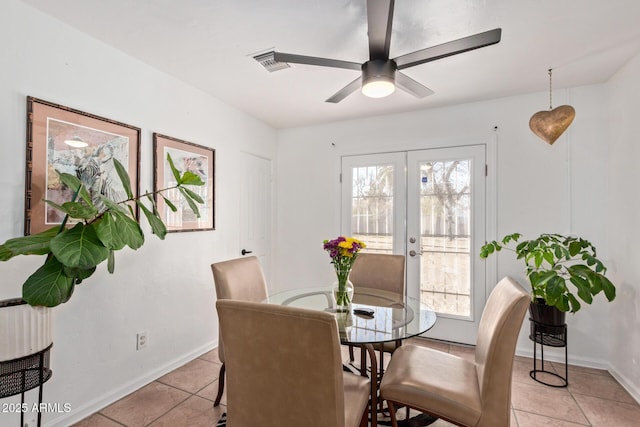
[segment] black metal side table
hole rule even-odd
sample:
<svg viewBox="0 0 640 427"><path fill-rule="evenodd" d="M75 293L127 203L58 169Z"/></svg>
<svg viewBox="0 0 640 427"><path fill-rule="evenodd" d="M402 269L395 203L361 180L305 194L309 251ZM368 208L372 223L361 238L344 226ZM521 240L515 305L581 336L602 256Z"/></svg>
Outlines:
<svg viewBox="0 0 640 427"><path fill-rule="evenodd" d="M50 344L48 347L36 353L15 359L0 362L0 398L21 394L20 419L20 425L24 427L24 414L26 410L24 395L26 391L39 387L37 425L41 427L41 418L42 412L40 409L42 401L43 389L43 384L52 377L52 372L50 365L50 351L53 344Z"/></svg>
<svg viewBox="0 0 640 427"><path fill-rule="evenodd" d="M568 354L567 341L567 324L557 326L553 325L548 325L537 322L530 318L530 324L531 328L529 337L534 343L533 368L530 372L530 377L534 380L542 384L553 387L567 387L568 383L568 369L567 358ZM564 377L554 372L545 369L544 350L544 346L555 347L564 347ZM560 378L560 384L552 384L538 378L538 373L542 373ZM537 349L538 343L540 346L540 370L537 366Z"/></svg>

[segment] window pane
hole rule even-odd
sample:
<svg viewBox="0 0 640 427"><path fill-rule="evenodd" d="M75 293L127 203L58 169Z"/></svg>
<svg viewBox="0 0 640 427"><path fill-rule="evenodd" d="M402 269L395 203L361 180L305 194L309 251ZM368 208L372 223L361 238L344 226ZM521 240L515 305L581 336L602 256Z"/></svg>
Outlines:
<svg viewBox="0 0 640 427"><path fill-rule="evenodd" d="M352 201L351 230L353 230L353 236L367 243L367 252L392 253L393 239L393 165L379 165L375 166L353 167L352 172L353 179L352 186Z"/></svg>
<svg viewBox="0 0 640 427"><path fill-rule="evenodd" d="M452 161L427 162L420 165L421 181L420 207L421 211L421 299L440 313L469 317L471 313L470 280L470 174L471 160L456 160Z"/></svg>

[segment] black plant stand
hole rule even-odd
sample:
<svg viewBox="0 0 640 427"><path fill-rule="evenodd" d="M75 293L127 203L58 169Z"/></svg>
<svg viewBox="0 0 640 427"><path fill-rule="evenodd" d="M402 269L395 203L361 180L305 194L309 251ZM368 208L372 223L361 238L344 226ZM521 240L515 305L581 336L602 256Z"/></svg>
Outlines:
<svg viewBox="0 0 640 427"><path fill-rule="evenodd" d="M21 394L20 419L20 425L24 427L24 414L26 409L24 399L25 392L39 386L37 425L41 427L41 415L40 406L42 402L43 388L43 384L52 377L52 372L50 368L50 352L52 345L51 343L48 347L36 353L12 360L0 362L0 398Z"/></svg>
<svg viewBox="0 0 640 427"><path fill-rule="evenodd" d="M567 324L555 326L556 325L548 325L537 322L530 318L531 333L529 337L534 343L533 370L529 371L532 379L542 384L553 387L567 387L568 383L568 371L567 358L568 354L567 343ZM554 372L545 369L544 350L544 346L555 347L564 347L565 351L564 364L564 377ZM560 384L552 384L538 378L538 373L542 373L554 376L560 379ZM537 347L540 343L540 369L537 368Z"/></svg>

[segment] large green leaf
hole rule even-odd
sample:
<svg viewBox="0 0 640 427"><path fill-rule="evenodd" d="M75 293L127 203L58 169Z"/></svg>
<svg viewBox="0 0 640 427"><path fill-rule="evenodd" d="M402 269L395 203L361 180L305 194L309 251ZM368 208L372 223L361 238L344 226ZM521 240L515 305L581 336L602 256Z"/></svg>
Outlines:
<svg viewBox="0 0 640 427"><path fill-rule="evenodd" d="M48 254L50 251L49 246L50 240L58 234L58 227L53 227L42 232L32 235L10 239L6 241L4 245L1 245L6 249L0 252L0 260L7 260L14 256L21 255L41 255ZM11 254L7 259L3 258L7 250Z"/></svg>
<svg viewBox="0 0 640 427"><path fill-rule="evenodd" d="M127 171L123 165L116 159L114 157L113 161L118 175L127 195L129 199L133 199L133 193L131 187L130 179Z"/></svg>
<svg viewBox="0 0 640 427"><path fill-rule="evenodd" d="M44 200L44 202L63 212L68 215L72 218L81 219L91 219L95 217L98 213L97 208L92 204L88 205L83 203L77 202L66 202L61 205L59 205L49 200Z"/></svg>
<svg viewBox="0 0 640 427"><path fill-rule="evenodd" d="M121 250L126 244L119 232L113 214L106 212L100 220L93 223L97 236L105 247L112 250Z"/></svg>
<svg viewBox="0 0 640 427"><path fill-rule="evenodd" d="M71 297L74 287L74 280L64 274L64 265L59 262L55 257L50 257L42 267L41 267L28 278L23 285L23 292L22 298L31 305L37 306L39 305L53 307L65 302Z"/></svg>
<svg viewBox="0 0 640 427"><path fill-rule="evenodd" d="M153 213L139 200L136 202L145 215L152 229L152 232L158 236L162 241L165 237L167 232L166 227L161 219L157 215Z"/></svg>
<svg viewBox="0 0 640 427"><path fill-rule="evenodd" d="M69 174L60 172L56 170L61 181L75 193L77 193L86 203L90 205L92 204L92 200L91 196L84 185L82 183L76 176Z"/></svg>
<svg viewBox="0 0 640 427"><path fill-rule="evenodd" d="M609 301L613 301L611 300L615 299L616 293L615 287L611 281L607 278L604 276L600 276L601 281L601 285L604 291L605 295L608 300Z"/></svg>
<svg viewBox="0 0 640 427"><path fill-rule="evenodd" d="M188 185L201 186L205 184L205 183L201 178L200 176L190 171L185 171L182 176L181 179L181 184L184 185Z"/></svg>
<svg viewBox="0 0 640 427"><path fill-rule="evenodd" d="M575 285L578 290L577 294L581 299L589 304L591 304L593 300L591 289L588 281L581 277L577 276L571 276L570 279L571 283Z"/></svg>
<svg viewBox="0 0 640 427"><path fill-rule="evenodd" d="M65 267L63 271L66 276L72 278L75 284L79 284L85 279L93 275L96 270L96 266L89 269L85 269L71 268Z"/></svg>
<svg viewBox="0 0 640 427"><path fill-rule="evenodd" d="M128 204L124 204L125 206L122 204L113 202L113 201L101 195L100 194L100 198L103 203L110 209L123 215L133 217L133 214L130 213L130 209L127 209Z"/></svg>
<svg viewBox="0 0 640 427"><path fill-rule="evenodd" d="M92 225L86 225L79 223L72 228L64 231L56 236L51 240L50 247L52 252L61 263L68 267L75 268L88 269L98 265L108 257L109 251L102 243Z"/></svg>

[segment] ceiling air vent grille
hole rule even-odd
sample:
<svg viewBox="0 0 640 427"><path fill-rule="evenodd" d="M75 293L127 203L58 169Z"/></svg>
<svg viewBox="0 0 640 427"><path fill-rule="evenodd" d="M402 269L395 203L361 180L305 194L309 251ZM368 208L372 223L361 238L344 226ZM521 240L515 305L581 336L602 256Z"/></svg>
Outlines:
<svg viewBox="0 0 640 427"><path fill-rule="evenodd" d="M288 68L290 68L290 64L283 62L278 62L274 60L274 51L264 53L253 56L253 58L263 66L267 71L272 72Z"/></svg>

